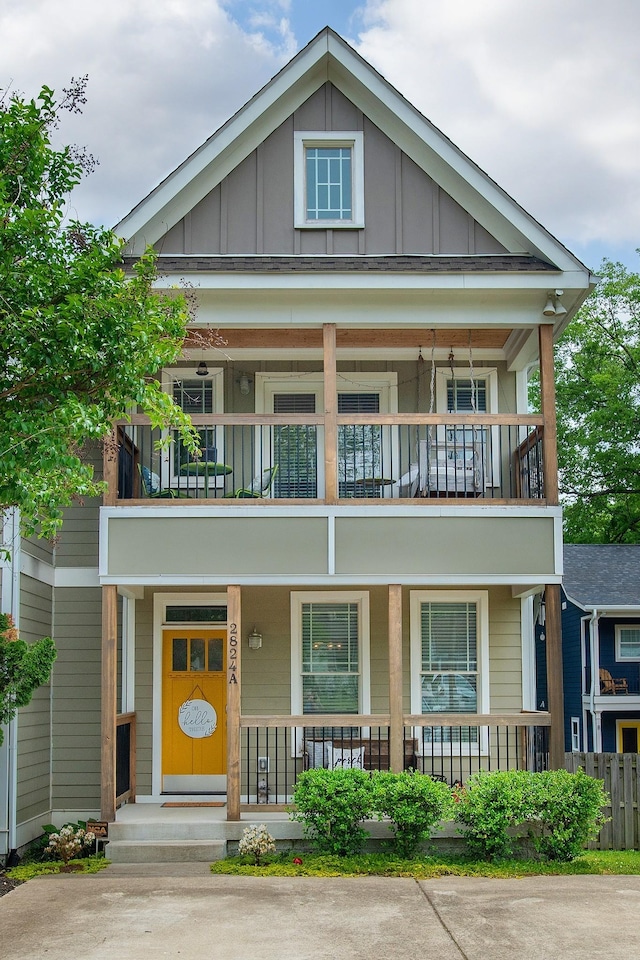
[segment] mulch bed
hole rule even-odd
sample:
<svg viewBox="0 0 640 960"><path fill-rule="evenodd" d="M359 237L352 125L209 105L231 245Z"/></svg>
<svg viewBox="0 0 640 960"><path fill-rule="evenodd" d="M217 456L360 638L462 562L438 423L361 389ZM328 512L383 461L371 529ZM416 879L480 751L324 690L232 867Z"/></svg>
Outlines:
<svg viewBox="0 0 640 960"><path fill-rule="evenodd" d="M0 896L1 896L10 892L22 882L22 881L15 880L11 879L6 876L5 872L0 869Z"/></svg>

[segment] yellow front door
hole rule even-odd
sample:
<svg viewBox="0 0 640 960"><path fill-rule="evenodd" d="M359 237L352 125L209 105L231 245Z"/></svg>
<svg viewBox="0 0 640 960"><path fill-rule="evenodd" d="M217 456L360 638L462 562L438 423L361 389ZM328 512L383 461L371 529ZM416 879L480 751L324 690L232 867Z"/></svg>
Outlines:
<svg viewBox="0 0 640 960"><path fill-rule="evenodd" d="M162 756L163 790L167 792L206 792L224 789L226 769L226 699L225 664L226 630L183 628L165 631L163 635L162 734Z"/></svg>

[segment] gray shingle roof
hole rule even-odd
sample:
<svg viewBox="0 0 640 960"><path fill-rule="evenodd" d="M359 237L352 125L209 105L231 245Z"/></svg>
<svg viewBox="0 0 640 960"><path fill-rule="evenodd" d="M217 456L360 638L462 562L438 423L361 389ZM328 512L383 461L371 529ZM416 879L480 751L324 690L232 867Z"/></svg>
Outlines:
<svg viewBox="0 0 640 960"><path fill-rule="evenodd" d="M175 256L167 254L158 256L158 269L160 273L189 272L303 273L326 272L359 272L382 273L392 272L435 273L486 272L496 273L513 272L557 272L557 268L547 262L533 256L513 254L442 256L404 255L359 256L325 256L228 255L222 256L200 255L187 255ZM125 267L129 267L135 262L135 258L126 257L124 261Z"/></svg>
<svg viewBox="0 0 640 960"><path fill-rule="evenodd" d="M640 545L608 545L564 544L564 568L563 587L568 597L584 606L617 606L636 605L640 608Z"/></svg>

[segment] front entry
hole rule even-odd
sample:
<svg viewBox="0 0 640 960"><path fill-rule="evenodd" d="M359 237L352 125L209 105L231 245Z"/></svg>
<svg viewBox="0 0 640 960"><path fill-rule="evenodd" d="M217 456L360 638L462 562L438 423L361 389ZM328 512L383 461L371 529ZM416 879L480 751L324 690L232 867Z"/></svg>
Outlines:
<svg viewBox="0 0 640 960"><path fill-rule="evenodd" d="M226 630L180 628L163 632L162 727L162 788L164 793L206 793L226 791L226 699L225 664Z"/></svg>

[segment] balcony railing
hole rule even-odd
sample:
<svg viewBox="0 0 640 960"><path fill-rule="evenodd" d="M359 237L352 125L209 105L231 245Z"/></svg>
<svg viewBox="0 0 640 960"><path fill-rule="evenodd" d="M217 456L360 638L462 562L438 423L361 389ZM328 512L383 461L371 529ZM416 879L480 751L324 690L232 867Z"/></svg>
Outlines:
<svg viewBox="0 0 640 960"><path fill-rule="evenodd" d="M327 769L356 767L371 771L390 769L391 738L388 716L353 716L353 726L297 725L305 721L317 721L315 717L241 717L241 802L245 805L282 805L290 802L297 778L302 771L320 767ZM548 739L550 718L546 713L505 715L423 715L405 717L403 740L403 768L417 770L450 784L464 783L469 776L479 771L522 769L537 771L548 769L549 759Z"/></svg>
<svg viewBox="0 0 640 960"><path fill-rule="evenodd" d="M137 415L118 426L117 499L204 499L230 502L239 499L293 501L325 501L330 469L336 471L337 500L415 500L434 498L512 500L540 500L544 498L541 416L472 414L452 416L406 414L382 415L338 415L335 448L326 450L324 418L318 415L249 415L193 416L201 438L202 456L194 459L178 439L151 428L146 418Z"/></svg>

